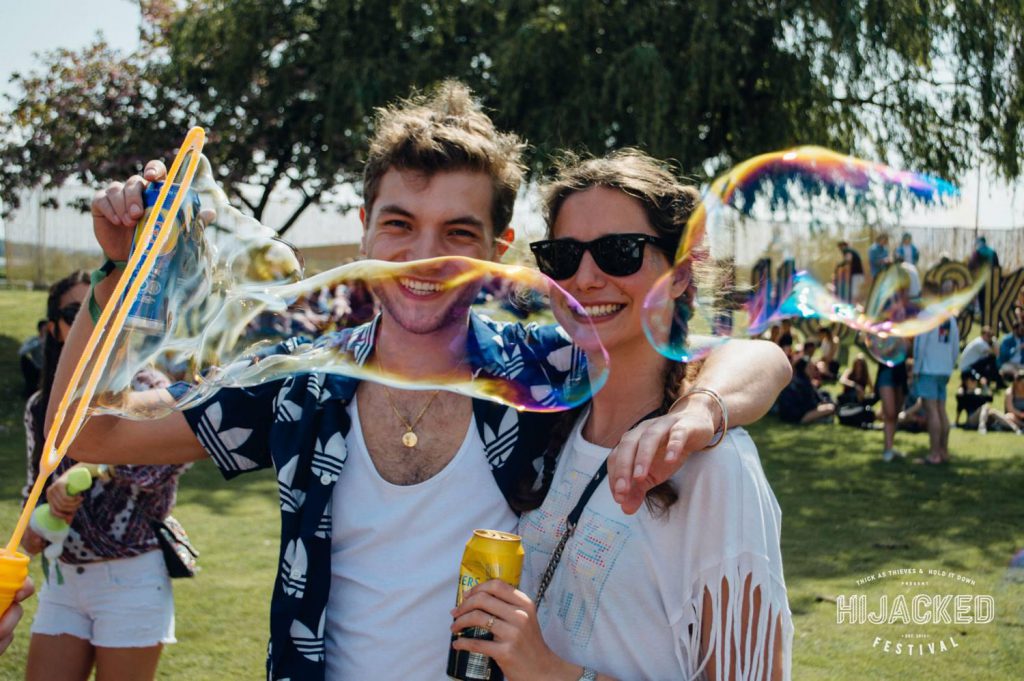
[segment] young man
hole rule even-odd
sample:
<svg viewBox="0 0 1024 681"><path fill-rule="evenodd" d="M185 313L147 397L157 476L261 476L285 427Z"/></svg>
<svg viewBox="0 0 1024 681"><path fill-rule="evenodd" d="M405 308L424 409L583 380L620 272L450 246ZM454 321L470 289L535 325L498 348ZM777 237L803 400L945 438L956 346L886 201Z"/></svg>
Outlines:
<svg viewBox="0 0 1024 681"><path fill-rule="evenodd" d="M888 234L882 233L876 237L875 241L869 249L868 254L870 272L873 279L877 277L882 270L892 263L888 247L889 239Z"/></svg>
<svg viewBox="0 0 1024 681"><path fill-rule="evenodd" d="M961 354L959 364L963 381L971 373L979 379L984 379L996 389L1001 389L1005 386L997 368L993 329L986 325L981 328L979 336L967 344Z"/></svg>
<svg viewBox="0 0 1024 681"><path fill-rule="evenodd" d="M837 245L842 255L843 261L849 265L851 277L850 295L852 301L859 301L862 293L862 289L864 281L864 270L861 257L857 251L853 249L847 241L840 241Z"/></svg>
<svg viewBox="0 0 1024 681"><path fill-rule="evenodd" d="M937 327L914 338L914 372L916 393L923 399L927 418L930 446L930 454L917 462L935 465L949 462L948 440L950 427L945 407L948 380L955 368L959 351L959 332L955 319L948 319Z"/></svg>
<svg viewBox="0 0 1024 681"><path fill-rule="evenodd" d="M997 361L1000 375L1008 382L1012 381L1017 372L1024 369L1024 321L1015 320L1012 327L1012 331L1001 339Z"/></svg>
<svg viewBox="0 0 1024 681"><path fill-rule="evenodd" d="M902 236L900 245L894 249L894 257L917 267L919 256L919 250L913 242L910 232L905 232Z"/></svg>
<svg viewBox="0 0 1024 681"><path fill-rule="evenodd" d="M268 674L271 679L443 678L456 573L462 548L475 527L514 530L524 491L535 478L534 460L545 451L549 417L443 391L400 390L339 375L304 374L246 389L225 389L197 408L143 424L111 417L91 418L70 454L80 460L187 461L209 455L229 478L250 469L276 467L282 508L280 559L272 603ZM498 238L506 232L522 176L519 139L497 132L462 85L448 83L431 96L379 112L364 174L363 253L371 259L406 262L444 256L496 259ZM469 313L463 290L436 290L443 273L424 267L375 289L383 312L370 323L329 337L359 359L413 380L429 375L507 375L524 356L526 374L564 377L566 372L542 365L551 349L567 343L552 327L528 335L518 324L498 324ZM703 393L682 401L676 411L640 425L620 446L609 476L616 498L627 510L639 507L646 489L674 473L688 454L705 446L722 420L716 403ZM749 423L764 414L789 376L786 361L771 345L751 341L725 347L707 360L696 384L721 394L733 423ZM94 225L104 252L113 260L127 258L134 223L142 215L141 188L164 174L156 162L125 185L114 184L93 203ZM92 326L88 315L80 315L61 358L58 396ZM97 299L106 303L119 272L97 285ZM752 360L765 370L754 379L735 368ZM169 394L142 394L134 400L168 400ZM293 352L299 343L286 342L276 351ZM412 446L402 442L409 430L418 436ZM678 456L653 456L671 448Z"/></svg>

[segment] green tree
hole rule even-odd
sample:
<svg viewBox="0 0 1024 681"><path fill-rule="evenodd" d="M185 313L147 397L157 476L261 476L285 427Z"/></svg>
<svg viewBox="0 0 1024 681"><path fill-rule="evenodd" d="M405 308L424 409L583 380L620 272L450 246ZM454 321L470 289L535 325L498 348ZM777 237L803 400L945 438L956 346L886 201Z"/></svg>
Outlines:
<svg viewBox="0 0 1024 681"><path fill-rule="evenodd" d="M488 46L488 78L472 80L493 105L501 122L528 135L541 162L558 147L584 147L596 153L618 146L638 144L657 156L677 159L686 171L702 175L765 151L810 142L955 178L985 155L1005 176L1018 176L1024 143L1019 124L1024 105L1024 5L1008 0L938 2L931 0L791 0L689 1L566 0L550 2L505 2L503 30Z"/></svg>
<svg viewBox="0 0 1024 681"><path fill-rule="evenodd" d="M48 189L58 187L71 177L91 185L139 172L146 158L169 156L180 141L185 118L175 96L149 75L150 65L112 49L101 39L81 51L58 50L43 56L43 69L32 74L15 74L12 79L14 90L19 92L10 110L0 114L0 130L5 131L0 146L0 195L8 211L18 208L18 189L41 186Z"/></svg>
<svg viewBox="0 0 1024 681"><path fill-rule="evenodd" d="M1024 6L1013 0L734 0L480 0L442 1L296 0L282 4L251 0L142 0L144 46L137 55L118 55L101 43L78 53L63 51L45 57L40 72L15 79L20 93L0 122L8 131L0 145L0 192L9 205L18 187L60 184L71 176L94 184L137 171L145 157L168 156L188 125L203 124L210 134L207 152L228 195L260 219L274 188L286 186L305 197L294 214L275 227L283 234L307 207L332 201L332 188L358 179L375 108L450 76L471 83L503 127L520 131L532 145L532 168L543 169L552 150L565 147L601 152L617 146L640 145L656 156L676 159L686 172L701 178L754 154L797 144L813 143L954 178L985 157L1007 177L1018 177L1024 144L1020 122L1024 106Z"/></svg>

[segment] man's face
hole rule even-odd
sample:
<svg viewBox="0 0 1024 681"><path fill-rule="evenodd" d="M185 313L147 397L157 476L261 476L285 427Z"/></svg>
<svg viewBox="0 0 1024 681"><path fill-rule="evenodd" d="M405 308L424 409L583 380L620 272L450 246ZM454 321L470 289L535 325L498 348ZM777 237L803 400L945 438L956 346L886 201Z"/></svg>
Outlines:
<svg viewBox="0 0 1024 681"><path fill-rule="evenodd" d="M496 251L491 212L493 197L492 179L485 172L466 170L443 171L428 175L415 171L391 168L381 179L378 192L369 214L361 213L364 226L362 252L368 258L396 262L406 262L446 256L460 256L482 260L494 260ZM468 310L480 287L478 283L445 291L443 283L465 267L453 264L416 269L395 281L383 282L373 287L387 315L409 332L424 334L432 333L453 323L464 323Z"/></svg>

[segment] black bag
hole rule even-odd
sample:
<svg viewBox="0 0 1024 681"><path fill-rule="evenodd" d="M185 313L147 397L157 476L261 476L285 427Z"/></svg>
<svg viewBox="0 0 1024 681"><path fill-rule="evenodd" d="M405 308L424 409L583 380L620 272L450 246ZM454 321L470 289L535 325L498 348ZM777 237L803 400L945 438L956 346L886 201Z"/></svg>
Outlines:
<svg viewBox="0 0 1024 681"><path fill-rule="evenodd" d="M199 569L197 564L198 552L191 543L185 530L175 518L169 516L162 521L152 520L151 524L161 548L170 578L189 578L194 576Z"/></svg>
<svg viewBox="0 0 1024 681"><path fill-rule="evenodd" d="M863 404L844 404L839 407L838 412L838 420L840 424L855 427L864 427L871 424L875 418L874 412L867 406Z"/></svg>

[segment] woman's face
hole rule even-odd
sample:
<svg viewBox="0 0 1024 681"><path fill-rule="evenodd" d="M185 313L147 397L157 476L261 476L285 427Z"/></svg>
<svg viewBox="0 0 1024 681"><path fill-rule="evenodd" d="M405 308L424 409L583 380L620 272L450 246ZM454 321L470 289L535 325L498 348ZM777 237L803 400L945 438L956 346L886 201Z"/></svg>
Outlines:
<svg viewBox="0 0 1024 681"><path fill-rule="evenodd" d="M73 321L72 311L84 304L89 292L89 286L83 282L73 286L62 295L59 300L58 321L50 321L50 329L56 340L62 343L66 340L71 324L65 317L69 318Z"/></svg>
<svg viewBox="0 0 1024 681"><path fill-rule="evenodd" d="M670 262L667 256L653 244L645 243L643 249L643 263L638 271L628 276L611 276L598 267L589 251L585 252L575 274L558 282L583 305L587 319L594 324L603 345L610 351L631 343L647 342L642 330L641 311L644 298L659 278L669 270ZM640 202L618 190L605 187L595 187L572 195L564 201L552 230L552 239L570 238L585 243L612 234L645 234L656 238L657 234L650 225Z"/></svg>

